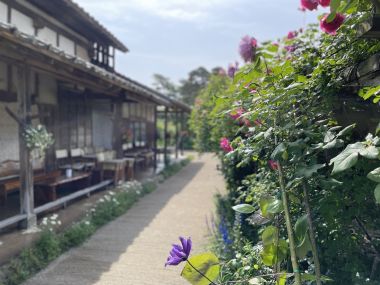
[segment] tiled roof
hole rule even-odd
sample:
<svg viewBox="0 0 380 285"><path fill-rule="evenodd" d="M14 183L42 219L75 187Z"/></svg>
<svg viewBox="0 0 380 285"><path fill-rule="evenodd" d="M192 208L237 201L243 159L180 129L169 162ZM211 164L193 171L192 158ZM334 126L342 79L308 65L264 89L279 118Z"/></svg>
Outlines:
<svg viewBox="0 0 380 285"><path fill-rule="evenodd" d="M105 79L122 88L140 95L145 98L148 98L157 103L170 107L176 107L188 112L192 109L185 104L177 100L172 99L146 86L123 75L114 72L110 72L102 68L80 58L76 56L69 54L58 48L42 41L36 37L19 31L17 28L12 25L3 23L0 22L0 38L3 32L10 35L15 42L27 47L30 46L38 49L42 53L43 51L50 55L58 57L63 62L72 65L100 78Z"/></svg>
<svg viewBox="0 0 380 285"><path fill-rule="evenodd" d="M71 20L77 20L83 22L93 28L96 32L104 37L110 41L114 46L116 48L124 52L128 52L128 48L97 20L86 11L80 6L72 0L27 0L37 6L41 9L46 11L54 17L59 17L65 14L67 14ZM78 25L71 27L72 29L79 28ZM65 20L66 18L62 16L61 20ZM57 9L57 5L63 5L58 7ZM68 11L61 11L65 9Z"/></svg>

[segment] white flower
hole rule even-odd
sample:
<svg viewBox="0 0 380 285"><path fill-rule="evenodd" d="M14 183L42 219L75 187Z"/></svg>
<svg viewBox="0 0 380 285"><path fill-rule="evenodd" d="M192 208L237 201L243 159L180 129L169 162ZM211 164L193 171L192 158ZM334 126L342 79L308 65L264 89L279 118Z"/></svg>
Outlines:
<svg viewBox="0 0 380 285"><path fill-rule="evenodd" d="M57 223L57 222L53 220L54 221L51 221L52 226L53 225L56 225Z"/></svg>
<svg viewBox="0 0 380 285"><path fill-rule="evenodd" d="M360 277L360 275L358 271L356 274L356 277Z"/></svg>
<svg viewBox="0 0 380 285"><path fill-rule="evenodd" d="M61 222L61 221L58 220L57 223L59 225L63 224Z"/></svg>
<svg viewBox="0 0 380 285"><path fill-rule="evenodd" d="M85 221L85 225L90 225L90 222L89 221Z"/></svg>
<svg viewBox="0 0 380 285"><path fill-rule="evenodd" d="M58 218L58 214L55 214L50 217L52 220L56 220Z"/></svg>
<svg viewBox="0 0 380 285"><path fill-rule="evenodd" d="M101 203L105 202L106 201L102 198L100 198L99 201Z"/></svg>

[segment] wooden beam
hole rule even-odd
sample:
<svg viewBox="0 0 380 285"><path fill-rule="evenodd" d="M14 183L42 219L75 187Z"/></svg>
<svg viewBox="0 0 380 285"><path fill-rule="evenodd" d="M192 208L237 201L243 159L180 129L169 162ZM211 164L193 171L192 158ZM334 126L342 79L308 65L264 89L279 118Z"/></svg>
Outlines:
<svg viewBox="0 0 380 285"><path fill-rule="evenodd" d="M158 106L154 105L154 115L153 132L153 136L154 142L153 140L154 146L153 145L154 155L154 169L156 173L157 165L157 158L158 152L157 145L158 137L157 116L157 107Z"/></svg>
<svg viewBox="0 0 380 285"><path fill-rule="evenodd" d="M165 107L164 120L164 161L165 167L168 166L169 163L167 149L168 151L168 107Z"/></svg>
<svg viewBox="0 0 380 285"><path fill-rule="evenodd" d="M184 112L181 112L181 120L180 118L181 124L181 141L180 148L182 157L184 154L184 139L183 141L184 136L183 134L185 130L184 125L185 120L184 119Z"/></svg>
<svg viewBox="0 0 380 285"><path fill-rule="evenodd" d="M122 135L123 124L122 115L122 99L120 96L118 99L113 101L115 105L113 127L113 139L112 137L114 151L116 151L116 157L119 159L124 157L123 153L122 142L123 142Z"/></svg>
<svg viewBox="0 0 380 285"><path fill-rule="evenodd" d="M179 153L179 127L178 116L178 112L176 109L175 116L175 155L176 159L178 159Z"/></svg>
<svg viewBox="0 0 380 285"><path fill-rule="evenodd" d="M31 110L31 97L28 91L30 75L29 69L25 66L17 66L17 90L19 101L19 114L22 124L19 124L19 138L20 172L20 181L21 185L20 192L20 205L21 215L26 214L26 220L20 225L23 227L29 229L36 226L37 222L36 215L34 212L34 200L33 177L33 169L31 161L31 153L27 147L24 135L24 126L31 125L31 120L30 116Z"/></svg>

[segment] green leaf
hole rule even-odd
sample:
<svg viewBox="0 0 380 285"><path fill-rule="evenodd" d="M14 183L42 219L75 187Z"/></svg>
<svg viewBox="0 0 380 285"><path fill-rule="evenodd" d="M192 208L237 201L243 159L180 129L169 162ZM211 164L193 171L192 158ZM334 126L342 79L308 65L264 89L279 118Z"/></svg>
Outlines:
<svg viewBox="0 0 380 285"><path fill-rule="evenodd" d="M268 266L272 266L277 263L282 261L283 260L287 257L288 250L288 246L287 242L283 239L279 239L277 244L272 244L264 246L261 256L264 264Z"/></svg>
<svg viewBox="0 0 380 285"><path fill-rule="evenodd" d="M339 8L341 1L342 0L331 0L330 5L331 11L337 11L338 7Z"/></svg>
<svg viewBox="0 0 380 285"><path fill-rule="evenodd" d="M189 258L189 262L200 272L206 276L206 277L212 281L215 281L219 276L220 270L219 259L212 253L204 253L202 254L196 255ZM199 273L187 262L183 270L182 271L181 276L187 280L187 281L193 285L209 285L210 281L208 280Z"/></svg>
<svg viewBox="0 0 380 285"><path fill-rule="evenodd" d="M275 199L268 203L266 210L266 212L272 214L276 214L281 213L284 209L283 205L282 200Z"/></svg>
<svg viewBox="0 0 380 285"><path fill-rule="evenodd" d="M248 204L241 204L239 205L233 206L232 209L237 212L244 214L250 214L254 212L255 212L255 208L252 205Z"/></svg>
<svg viewBox="0 0 380 285"><path fill-rule="evenodd" d="M378 168L377 168L373 170L369 173L368 172L367 178L375 182L380 183L380 167Z"/></svg>
<svg viewBox="0 0 380 285"><path fill-rule="evenodd" d="M300 245L304 240L306 235L309 228L307 219L307 215L306 214L298 218L298 219L295 224L295 235Z"/></svg>
<svg viewBox="0 0 380 285"><path fill-rule="evenodd" d="M378 87L369 88L365 88L359 91L359 96L366 100L375 95L378 95L380 91L380 86L376 86Z"/></svg>
<svg viewBox="0 0 380 285"><path fill-rule="evenodd" d="M329 149L338 148L343 146L344 145L344 141L340 139L335 139L333 140L322 147L322 149L326 150Z"/></svg>
<svg viewBox="0 0 380 285"><path fill-rule="evenodd" d="M277 227L273 226L270 226L266 227L262 234L262 239L264 246L267 245L274 244L278 238L278 236L279 232Z"/></svg>
<svg viewBox="0 0 380 285"><path fill-rule="evenodd" d="M306 257L307 253L311 250L311 244L310 239L308 233L309 227L307 219L307 215L305 214L298 219L295 225L295 236L297 240L297 244L296 251L298 258L302 259Z"/></svg>
<svg viewBox="0 0 380 285"><path fill-rule="evenodd" d="M279 277L276 283L276 285L286 285L287 278L287 274L285 271L283 274L282 272L280 276L279 274Z"/></svg>
<svg viewBox="0 0 380 285"><path fill-rule="evenodd" d="M331 23L335 18L337 13L335 13L337 12L332 10L331 12L326 19L327 24L328 23Z"/></svg>
<svg viewBox="0 0 380 285"><path fill-rule="evenodd" d="M296 176L299 177L304 177L309 178L320 169L324 168L327 165L323 164L314 164L316 165L306 166L296 170Z"/></svg>
<svg viewBox="0 0 380 285"><path fill-rule="evenodd" d="M282 156L282 155L286 150L286 145L284 143L280 143L275 149L271 155L271 158L275 160L279 160Z"/></svg>
<svg viewBox="0 0 380 285"><path fill-rule="evenodd" d="M335 139L336 135L335 137L335 134L330 131L327 131L324 138L324 143L328 143Z"/></svg>
<svg viewBox="0 0 380 285"><path fill-rule="evenodd" d="M345 150L344 150L330 161L330 165L334 164L334 168L333 169L332 174L335 174L343 171L352 167L357 163L358 159L359 153L365 150L365 146L362 142L358 142L354 144L352 144L347 146Z"/></svg>
<svg viewBox="0 0 380 285"><path fill-rule="evenodd" d="M379 153L379 151L375 146L371 145L367 147L366 147L358 153L360 154L360 155L369 159L376 159L378 157Z"/></svg>
<svg viewBox="0 0 380 285"><path fill-rule="evenodd" d="M377 204L380 204L380 184L378 184L374 191L375 199Z"/></svg>
<svg viewBox="0 0 380 285"><path fill-rule="evenodd" d="M347 126L347 127L340 131L337 135L337 137L340 137L345 135L352 131L356 126L356 124L354 124Z"/></svg>

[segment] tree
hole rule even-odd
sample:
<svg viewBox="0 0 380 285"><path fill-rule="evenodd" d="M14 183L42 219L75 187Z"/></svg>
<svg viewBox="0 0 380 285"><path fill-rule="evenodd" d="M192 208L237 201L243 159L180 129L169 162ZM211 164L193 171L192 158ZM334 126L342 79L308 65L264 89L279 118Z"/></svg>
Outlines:
<svg viewBox="0 0 380 285"><path fill-rule="evenodd" d="M167 96L171 98L178 99L179 95L179 88L170 80L171 79L160 74L154 74L153 76L154 80L153 85L157 91L158 91Z"/></svg>
<svg viewBox="0 0 380 285"><path fill-rule="evenodd" d="M181 100L185 103L189 105L194 105L195 98L196 98L201 90L206 87L207 83L208 84L211 73L205 68L204 67L200 67L188 73L188 78L180 81L180 85L179 89L181 96Z"/></svg>

